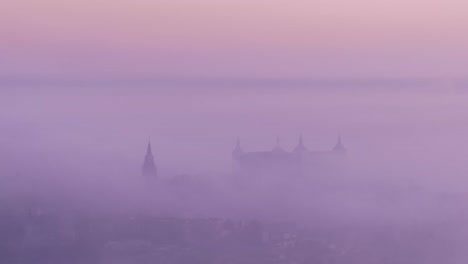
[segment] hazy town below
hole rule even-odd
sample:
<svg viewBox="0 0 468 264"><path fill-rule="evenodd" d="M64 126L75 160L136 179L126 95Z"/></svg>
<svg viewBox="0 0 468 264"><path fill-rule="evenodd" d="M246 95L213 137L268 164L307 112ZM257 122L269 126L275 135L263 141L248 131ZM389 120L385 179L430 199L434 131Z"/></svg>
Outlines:
<svg viewBox="0 0 468 264"><path fill-rule="evenodd" d="M467 87L464 82L375 80L365 81L218 80L214 81L199 80L195 84L167 81L130 82L42 82L41 86L6 81L0 91L0 229L0 262L9 264L50 263L102 264L179 263L396 263L400 264L467 263L468 222L468 168L465 163L468 156ZM244 151L270 151L278 145L288 152L295 148L301 135L308 151L330 151L340 135L347 152L344 162L337 171L314 171L300 176L271 173L271 177L260 176L238 177L234 171L232 154L238 138ZM155 179L148 180L141 176L141 166L150 140L158 173Z"/></svg>

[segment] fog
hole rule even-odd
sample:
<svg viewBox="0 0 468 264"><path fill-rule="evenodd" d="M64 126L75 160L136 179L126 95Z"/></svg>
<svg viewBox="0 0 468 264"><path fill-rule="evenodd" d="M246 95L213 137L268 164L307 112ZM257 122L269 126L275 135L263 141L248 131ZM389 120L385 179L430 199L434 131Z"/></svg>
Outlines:
<svg viewBox="0 0 468 264"><path fill-rule="evenodd" d="M63 82L43 81L40 85L5 82L0 90L0 170L3 219L7 219L12 207L19 211L51 208L71 219L65 222L79 223L80 216L119 218L115 215L149 215L156 218L195 219L220 219L236 221L259 221L270 239L261 238L260 246L249 246L251 251L231 251L232 244L217 246L195 242L193 248L205 254L203 258L189 257L183 260L172 258L163 260L143 254L146 260L123 257L117 260L107 251L109 243L128 243L123 237L100 237L92 258L85 252L68 255L60 257L29 254L27 249L56 251L47 239L37 244L24 242L34 236L26 232L20 244L2 242L8 263L273 263L271 259L261 257L261 253L271 249L272 237L281 230L280 223L288 223L287 234L308 235L318 243L301 249L286 245L287 253L277 263L466 263L466 257L468 171L465 160L468 155L467 96L463 82L415 81L393 82L387 80L323 82L282 80L251 80L181 81L167 80L138 82ZM339 135L347 151L343 164L329 170L317 169L300 176L278 171L264 175L238 175L233 167L233 152L238 137L243 152L268 151L278 147L290 152L297 146L301 135L309 151L332 151ZM150 140L158 177L149 180L142 176L142 165ZM216 258L225 249L235 256L246 253L251 262L242 262L234 257ZM15 217L29 223L18 211ZM163 248L164 241L150 245ZM37 262L30 262L29 256L36 256ZM181 254L176 248L169 256ZM153 241L135 236L138 241ZM296 236L295 245L303 245Z"/></svg>

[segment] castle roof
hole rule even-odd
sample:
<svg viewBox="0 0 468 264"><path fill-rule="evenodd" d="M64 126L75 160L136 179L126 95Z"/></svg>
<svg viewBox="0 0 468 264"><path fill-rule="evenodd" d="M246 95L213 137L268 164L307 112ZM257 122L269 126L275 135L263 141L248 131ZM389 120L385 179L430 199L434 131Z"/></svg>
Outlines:
<svg viewBox="0 0 468 264"><path fill-rule="evenodd" d="M245 162L247 161L253 163L263 161L287 161L294 160L298 158L297 154L301 152L301 156L304 155L312 157L324 157L333 155L336 152L342 152L347 151L343 144L340 135L336 144L331 150L325 151L310 151L306 148L304 144L302 134L299 139L298 145L291 151L285 151L280 145L279 136L277 139L277 143L275 147L270 151L264 151L244 152L240 147L239 141L234 151L237 155L233 156L241 161Z"/></svg>

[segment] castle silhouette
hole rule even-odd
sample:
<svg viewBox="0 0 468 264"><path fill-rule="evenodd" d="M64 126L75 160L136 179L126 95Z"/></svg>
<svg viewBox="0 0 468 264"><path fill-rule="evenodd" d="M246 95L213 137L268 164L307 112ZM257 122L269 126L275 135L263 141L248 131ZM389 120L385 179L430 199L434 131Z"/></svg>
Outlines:
<svg viewBox="0 0 468 264"><path fill-rule="evenodd" d="M235 148L232 153L233 165L234 172L237 174L256 175L270 175L274 174L279 175L298 175L307 173L327 170L335 168L339 166L343 160L347 151L342 142L341 136L339 136L335 145L330 151L309 151L305 145L301 134L297 146L291 151L284 150L281 146L278 137L276 145L272 150L252 152L247 152L242 149L239 138Z"/></svg>
<svg viewBox="0 0 468 264"><path fill-rule="evenodd" d="M276 145L273 149L266 151L249 152L244 150L241 145L239 137L232 153L233 169L233 174L248 175L268 175L277 174L297 175L332 169L338 167L343 161L347 151L342 142L341 136L339 136L335 145L331 150L323 151L312 151L308 150L304 143L302 134L297 145L292 151L285 151L281 146L278 137ZM142 168L142 178L153 179L158 177L158 172L152 151L151 142L148 142L147 149Z"/></svg>

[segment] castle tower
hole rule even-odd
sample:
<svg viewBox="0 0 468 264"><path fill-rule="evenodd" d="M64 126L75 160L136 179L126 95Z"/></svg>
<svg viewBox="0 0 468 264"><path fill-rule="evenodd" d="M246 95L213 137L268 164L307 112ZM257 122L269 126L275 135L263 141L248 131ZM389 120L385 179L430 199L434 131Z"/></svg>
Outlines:
<svg viewBox="0 0 468 264"><path fill-rule="evenodd" d="M239 158L243 153L243 152L240 141L239 137L238 136L236 143L236 145L232 153L232 157L235 159Z"/></svg>
<svg viewBox="0 0 468 264"><path fill-rule="evenodd" d="M283 153L285 152L281 146L280 142L280 138L278 135L276 141L276 145L273 149L272 152L275 153Z"/></svg>
<svg viewBox="0 0 468 264"><path fill-rule="evenodd" d="M299 140L298 144L294 149L292 152L292 156L293 155L297 165L296 166L294 173L298 175L304 175L307 169L307 157L309 152L308 151L304 144L302 134L301 134L299 138Z"/></svg>
<svg viewBox="0 0 468 264"><path fill-rule="evenodd" d="M338 138L337 142L333 149L333 153L334 152L338 154L344 155L346 152L347 151L342 142L341 135L339 135Z"/></svg>
<svg viewBox="0 0 468 264"><path fill-rule="evenodd" d="M301 134L299 140L299 141L297 146L295 148L293 152L297 154L301 154L305 152L307 152L307 148L305 146L303 142L303 138Z"/></svg>
<svg viewBox="0 0 468 264"><path fill-rule="evenodd" d="M148 144L147 149L142 168L142 176L145 178L156 178L157 176L157 169L154 161L154 157L152 153L151 142L148 142Z"/></svg>

